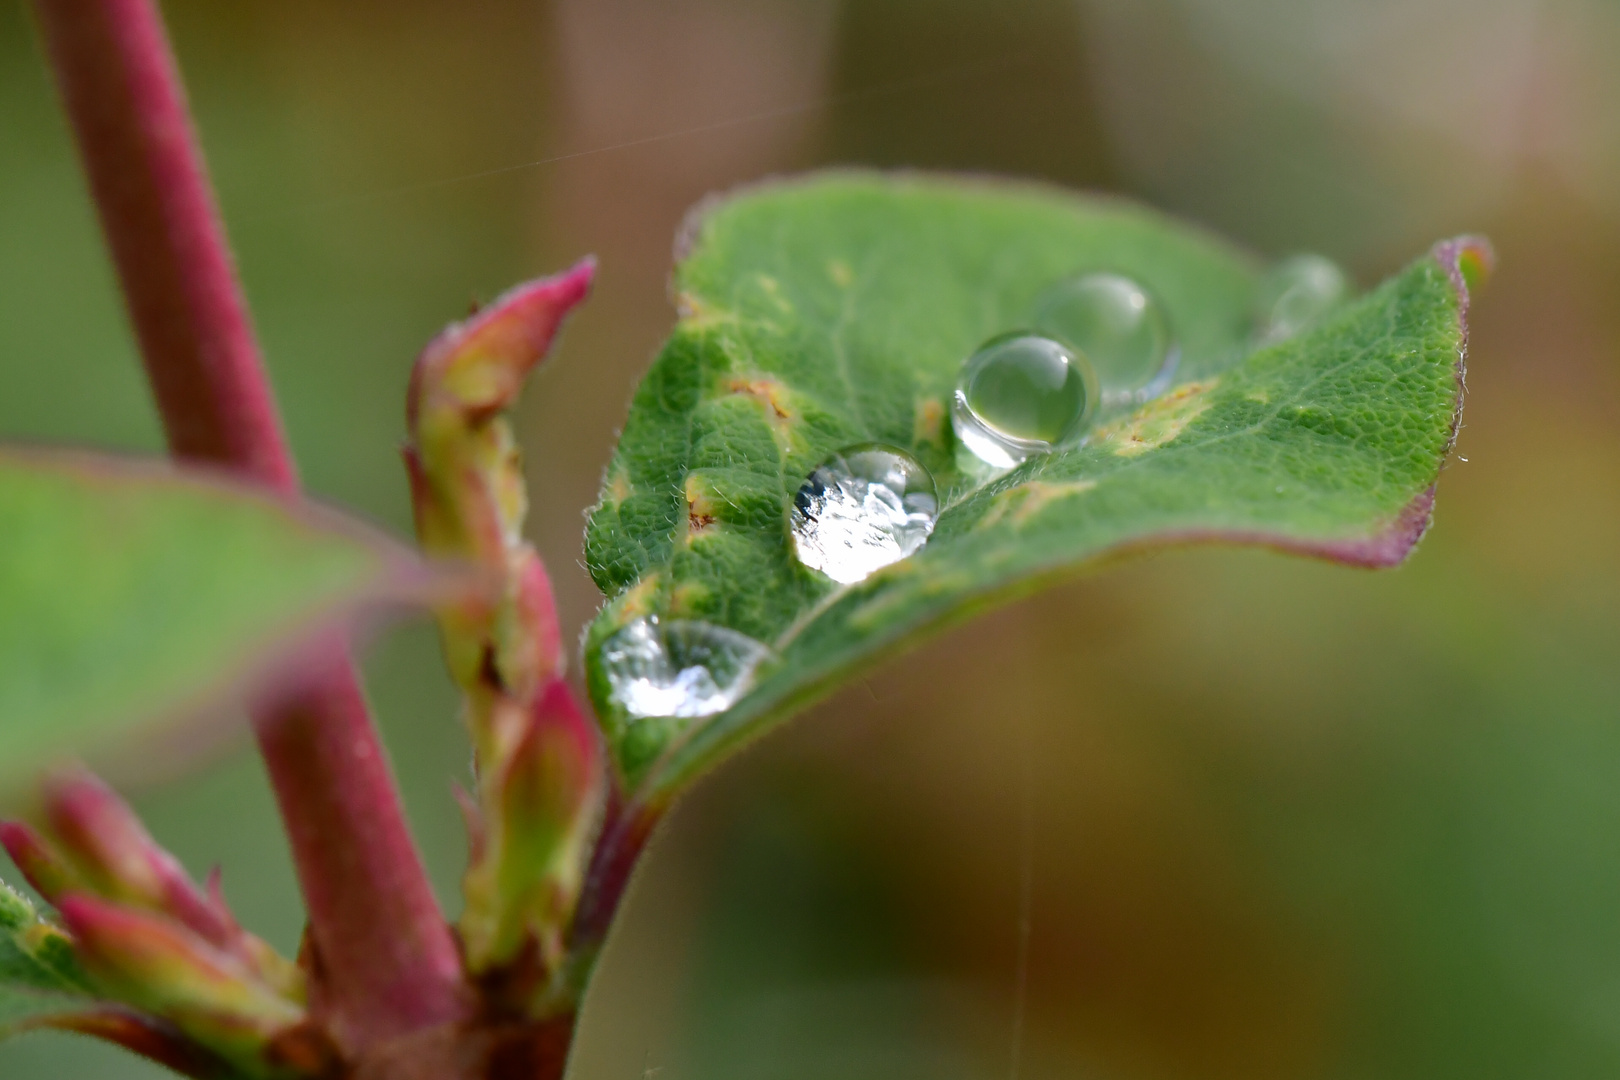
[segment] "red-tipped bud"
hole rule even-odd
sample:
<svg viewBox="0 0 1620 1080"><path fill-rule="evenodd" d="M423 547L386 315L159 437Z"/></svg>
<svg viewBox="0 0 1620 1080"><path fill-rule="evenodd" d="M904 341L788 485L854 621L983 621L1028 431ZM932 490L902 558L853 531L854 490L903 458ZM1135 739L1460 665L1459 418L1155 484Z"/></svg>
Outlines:
<svg viewBox="0 0 1620 1080"><path fill-rule="evenodd" d="M510 407L530 370L545 356L562 321L587 296L595 271L595 259L587 258L561 274L516 286L467 320L449 326L429 343L415 363L407 401L407 417L413 432L445 413L474 418L484 417Z"/></svg>
<svg viewBox="0 0 1620 1080"><path fill-rule="evenodd" d="M571 689L558 679L534 703L531 724L504 767L498 803L514 863L518 879L523 866L541 866L555 853L557 842L572 834L600 799L603 774L600 742L595 726L586 718Z"/></svg>
<svg viewBox="0 0 1620 1080"><path fill-rule="evenodd" d="M55 904L58 897L70 891L81 890L85 887L84 881L63 856L31 828L19 822L0 822L0 844L27 881L48 903Z"/></svg>
<svg viewBox="0 0 1620 1080"><path fill-rule="evenodd" d="M521 537L527 506L520 456L504 413L515 400L528 373L543 358L564 318L587 294L595 266L589 258L562 274L515 288L469 320L449 327L425 347L413 369L407 412L410 441L404 451L419 541L429 554L464 559L494 571L502 583L500 601L493 606L467 605L440 612L440 626L451 673L467 695L496 695L527 703L561 668L563 654L551 586L539 558ZM468 712L478 741L485 740L483 711L476 706Z"/></svg>
<svg viewBox="0 0 1620 1080"><path fill-rule="evenodd" d="M552 586L542 561L533 550L525 546L512 557L510 594L499 612L494 628L494 642L497 668L506 692L520 701L531 701L541 688L562 675L565 655Z"/></svg>
<svg viewBox="0 0 1620 1080"><path fill-rule="evenodd" d="M424 551L437 556L462 559L482 566L501 567L513 533L520 528L525 507L520 493L504 502L497 488L507 482L501 473L515 466L508 453L511 432L500 422L475 432L464 432L456 442L445 438L428 448L408 444L402 451L410 487L417 538Z"/></svg>
<svg viewBox="0 0 1620 1080"><path fill-rule="evenodd" d="M451 671L467 698L466 715L478 756L478 805L467 812L472 849L461 934L469 966L478 975L516 975L523 999L561 960L563 933L577 899L590 836L598 814L606 775L596 730L561 679L565 653L551 584L539 555L521 537L527 501L520 457L504 412L513 404L529 371L545 356L560 323L587 294L595 264L588 259L561 275L518 287L466 322L449 327L426 347L414 367L407 412L411 443L405 450L419 538L429 553L468 559L500 574L500 601L488 608L466 607L440 612L440 626Z"/></svg>
<svg viewBox="0 0 1620 1080"><path fill-rule="evenodd" d="M127 804L117 794L86 770L73 770L57 774L46 782L44 797L47 822L91 892L167 914L219 948L231 948L241 932L227 911L197 888L176 858L156 843Z"/></svg>
<svg viewBox="0 0 1620 1080"><path fill-rule="evenodd" d="M584 855L599 816L606 780L599 735L567 685L556 679L536 699L527 726L499 767L486 773L482 786L486 805L493 809L482 856L470 869L466 882L467 908L461 926L470 968L479 973L514 961L531 939L538 945L541 961L549 970L560 960L563 935L581 884Z"/></svg>
<svg viewBox="0 0 1620 1080"><path fill-rule="evenodd" d="M191 1038L235 1062L262 1067L265 1048L276 1035L304 1021L303 1011L266 985L239 958L214 947L202 937L162 917L82 895L63 896L58 906L86 970L106 994L169 1021Z"/></svg>
<svg viewBox="0 0 1620 1080"><path fill-rule="evenodd" d="M302 1004L307 998L307 980L303 972L295 962L283 956L261 939L242 930L232 914L224 895L222 870L217 866L210 871L205 888L210 903L230 921L234 931L230 951L247 962L263 982L289 1000Z"/></svg>

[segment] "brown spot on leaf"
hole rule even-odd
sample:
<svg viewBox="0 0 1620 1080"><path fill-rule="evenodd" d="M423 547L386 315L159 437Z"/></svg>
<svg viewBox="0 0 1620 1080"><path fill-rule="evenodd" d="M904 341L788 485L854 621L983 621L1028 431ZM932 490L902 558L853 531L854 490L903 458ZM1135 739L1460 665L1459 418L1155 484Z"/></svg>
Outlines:
<svg viewBox="0 0 1620 1080"><path fill-rule="evenodd" d="M794 402L795 396L790 388L775 377L756 374L744 376L734 376L723 382L723 388L730 394L743 396L758 402L778 448L785 454L798 448L799 439L797 433L801 412Z"/></svg>
<svg viewBox="0 0 1620 1080"><path fill-rule="evenodd" d="M717 506L712 492L700 477L694 474L688 474L684 488L687 510L687 542L714 525L718 519Z"/></svg>
<svg viewBox="0 0 1620 1080"><path fill-rule="evenodd" d="M729 393L745 395L756 399L765 407L768 419L778 423L792 422L794 415L788 403L789 391L778 379L762 376L752 377L735 377L726 381L725 388Z"/></svg>

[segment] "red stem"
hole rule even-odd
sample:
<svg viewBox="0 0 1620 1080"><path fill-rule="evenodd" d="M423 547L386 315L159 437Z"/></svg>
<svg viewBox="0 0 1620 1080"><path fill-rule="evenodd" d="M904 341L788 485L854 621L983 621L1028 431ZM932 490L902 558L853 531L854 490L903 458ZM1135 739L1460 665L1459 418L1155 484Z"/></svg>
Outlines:
<svg viewBox="0 0 1620 1080"><path fill-rule="evenodd" d="M646 845L663 816L663 806L627 802L619 791L612 795L584 882L568 938L569 951L576 957L594 958L604 943Z"/></svg>
<svg viewBox="0 0 1620 1080"><path fill-rule="evenodd" d="M77 138L172 450L177 457L227 464L285 492L297 489L297 479L237 281L162 20L151 0L35 0L34 5ZM334 1012L346 1035L361 1046L455 1017L459 1013L460 961L407 828L391 774L351 663L340 653L293 703L257 719L260 743L287 826Z"/></svg>

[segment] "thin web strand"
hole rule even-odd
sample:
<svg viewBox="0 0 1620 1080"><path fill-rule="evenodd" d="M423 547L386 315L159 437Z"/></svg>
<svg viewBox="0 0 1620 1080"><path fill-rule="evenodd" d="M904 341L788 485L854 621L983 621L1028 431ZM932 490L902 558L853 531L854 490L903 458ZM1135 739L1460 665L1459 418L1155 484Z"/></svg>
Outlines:
<svg viewBox="0 0 1620 1080"><path fill-rule="evenodd" d="M806 115L888 96L900 95L963 79L999 73L1027 61L1035 50L1021 51L860 88L808 102L733 117L653 135L454 176L333 198L304 206L303 212L320 212L388 198L403 196L590 157L726 130L730 128Z"/></svg>

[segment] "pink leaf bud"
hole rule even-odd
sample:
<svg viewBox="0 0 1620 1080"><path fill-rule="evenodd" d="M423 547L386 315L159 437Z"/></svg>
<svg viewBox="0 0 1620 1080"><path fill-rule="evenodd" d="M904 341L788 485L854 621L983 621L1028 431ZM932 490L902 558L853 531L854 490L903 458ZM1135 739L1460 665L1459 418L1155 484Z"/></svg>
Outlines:
<svg viewBox="0 0 1620 1080"><path fill-rule="evenodd" d="M425 348L414 366L407 409L410 442L404 450L419 542L430 554L464 559L496 572L502 584L500 601L491 607L472 603L440 612L440 626L452 675L467 694L489 691L527 701L561 666L562 652L550 584L540 560L521 536L527 505L520 455L504 412L513 404L529 371L543 358L564 318L586 296L595 266L589 258L562 274L514 288L471 319L448 327Z"/></svg>
<svg viewBox="0 0 1620 1080"><path fill-rule="evenodd" d="M19 822L0 822L0 843L29 884L49 903L54 905L59 897L67 892L86 888L83 879L64 857L34 830Z"/></svg>
<svg viewBox="0 0 1620 1080"><path fill-rule="evenodd" d="M88 771L77 769L58 773L46 782L44 794L46 821L92 893L168 914L219 948L230 948L241 933L225 907L199 890L175 857L158 845L123 799Z"/></svg>
<svg viewBox="0 0 1620 1080"><path fill-rule="evenodd" d="M182 1032L235 1062L261 1064L266 1046L279 1033L302 1023L305 1013L262 981L240 958L219 949L195 933L158 915L78 894L68 894L57 906L77 945L78 956L91 977L106 994L171 1022Z"/></svg>
<svg viewBox="0 0 1620 1080"><path fill-rule="evenodd" d="M449 326L429 343L415 363L407 401L407 418L414 433L422 424L434 424L436 413L451 412L474 421L510 407L531 368L545 356L562 321L587 296L595 271L595 259L586 258L562 274L517 286L465 321Z"/></svg>
<svg viewBox="0 0 1620 1080"><path fill-rule="evenodd" d="M481 858L470 868L465 886L468 904L461 926L470 968L479 973L514 961L531 939L539 945L541 964L550 969L561 959L563 933L580 889L585 851L599 817L606 777L599 734L566 683L555 679L541 692L528 714L528 722L498 768L483 775L484 804L491 808Z"/></svg>

